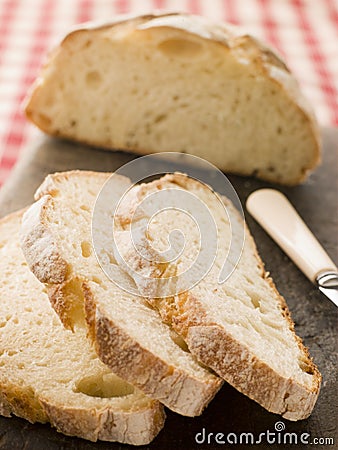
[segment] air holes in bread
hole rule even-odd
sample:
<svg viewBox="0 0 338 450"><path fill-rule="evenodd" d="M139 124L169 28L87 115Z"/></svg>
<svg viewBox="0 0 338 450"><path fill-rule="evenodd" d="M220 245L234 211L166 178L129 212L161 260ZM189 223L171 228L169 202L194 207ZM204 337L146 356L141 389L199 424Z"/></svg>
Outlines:
<svg viewBox="0 0 338 450"><path fill-rule="evenodd" d="M170 330L170 337L174 343L180 347L183 351L188 352L189 352L188 346L187 345L183 338L177 334L174 330Z"/></svg>
<svg viewBox="0 0 338 450"><path fill-rule="evenodd" d="M260 306L260 297L257 295L251 292L250 295L251 302L252 304L255 308L259 308Z"/></svg>
<svg viewBox="0 0 338 450"><path fill-rule="evenodd" d="M102 81L102 79L101 74L97 71L91 71L86 74L86 78L85 79L87 87L92 88L97 88L101 85Z"/></svg>
<svg viewBox="0 0 338 450"><path fill-rule="evenodd" d="M299 358L298 362L299 366L303 372L305 372L311 375L315 374L314 373L313 369L309 363L309 360L308 360L304 358Z"/></svg>
<svg viewBox="0 0 338 450"><path fill-rule="evenodd" d="M117 397L121 397L132 394L134 391L134 387L113 374L109 373L107 374L102 374L89 376L82 379L77 382L74 391L80 393L93 397L108 398Z"/></svg>
<svg viewBox="0 0 338 450"><path fill-rule="evenodd" d="M93 282L97 284L101 285L101 281L98 277L94 276L93 275L92 280Z"/></svg>
<svg viewBox="0 0 338 450"><path fill-rule="evenodd" d="M178 58L192 58L198 56L201 52L203 48L202 44L191 40L185 39L181 39L175 38L177 39L169 39L161 42L158 46L158 48L160 51L168 56Z"/></svg>
<svg viewBox="0 0 338 450"><path fill-rule="evenodd" d="M81 249L82 255L84 258L88 258L91 254L92 250L91 249L91 244L87 241L82 241L81 244Z"/></svg>

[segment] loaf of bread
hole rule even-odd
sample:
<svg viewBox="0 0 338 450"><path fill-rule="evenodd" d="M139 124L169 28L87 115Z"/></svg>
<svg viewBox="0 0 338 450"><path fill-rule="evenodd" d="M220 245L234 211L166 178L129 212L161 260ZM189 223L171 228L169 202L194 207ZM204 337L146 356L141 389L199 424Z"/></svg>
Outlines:
<svg viewBox="0 0 338 450"><path fill-rule="evenodd" d="M170 174L153 182L134 186L122 200L115 214L117 230L116 238L118 246L114 247L116 260L134 279L141 295L145 296L153 307L159 311L164 322L168 323L183 339L191 352L201 362L212 369L234 387L269 410L291 420L305 419L311 412L318 396L321 378L320 374L295 331L286 303L265 271L251 235L237 212L227 198L223 197L223 201L203 184L182 174ZM200 238L203 215L197 227L188 218L196 218L196 208L192 201L184 201L184 215L181 208L165 209L172 205L165 202L167 192L175 192L175 198L185 198L187 192L208 207L217 227L215 258L209 270L197 283L191 281L189 290L180 291L179 287L191 267L199 269L197 256L200 246L213 246L212 229L206 229L207 237L203 243ZM164 281L174 272L178 288L173 296L160 296ZM166 263L161 263L161 254L167 249L169 236L171 248L184 248L176 259ZM244 235L242 252L237 262L235 253L229 252L232 241L241 244L244 228ZM225 260L232 266L226 281L220 282L220 273ZM184 247L179 242L180 236L173 231L178 229L185 236ZM131 222L133 226L133 235L130 230ZM162 212L155 215L154 211Z"/></svg>
<svg viewBox="0 0 338 450"><path fill-rule="evenodd" d="M157 312L152 309L141 297L129 294L107 278L97 261L92 244L91 231L92 210L98 193L111 174L80 171L73 171L48 176L36 193L37 202L25 213L22 226L22 247L29 266L38 279L46 285L51 303L67 328L78 328L86 320L98 354L101 360L118 375L138 388L151 397L158 400L172 410L186 416L194 416L199 415L221 387L223 381L207 369L198 364L193 356L183 348L179 337L166 325L162 323ZM115 196L119 198L120 193L130 185L128 177L116 176L115 183ZM113 255L108 238L106 250L113 266Z"/></svg>
<svg viewBox="0 0 338 450"><path fill-rule="evenodd" d="M201 17L184 14L162 14L135 17L99 26L84 26L70 33L51 54L27 101L25 110L27 117L45 132L108 149L130 150L140 154L159 152L186 152L207 159L223 171L255 176L273 182L291 185L301 182L320 160L320 149L318 127L311 107L301 93L298 84L283 61L270 49L240 29L221 23L216 23Z"/></svg>
<svg viewBox="0 0 338 450"><path fill-rule="evenodd" d="M165 415L161 404L146 397L143 393L115 375L99 360L86 336L86 329L78 329L75 333L65 330L49 302L44 287L29 270L19 245L19 231L23 212L20 211L0 220L0 414L7 417L14 415L24 418L31 422L49 422L59 431L67 435L76 436L93 441L102 440L141 445L147 444L158 434L164 423Z"/></svg>

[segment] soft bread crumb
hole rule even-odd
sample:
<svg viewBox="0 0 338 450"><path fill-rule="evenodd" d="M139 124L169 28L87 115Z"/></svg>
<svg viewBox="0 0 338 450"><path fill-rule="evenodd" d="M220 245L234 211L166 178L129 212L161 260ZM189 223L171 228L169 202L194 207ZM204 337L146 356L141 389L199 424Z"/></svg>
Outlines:
<svg viewBox="0 0 338 450"><path fill-rule="evenodd" d="M144 392L176 412L189 416L199 415L222 386L223 381L209 370L201 366L191 354L183 350L172 338L170 328L162 323L157 313L141 297L128 294L108 279L98 263L92 244L91 228L92 222L92 213L98 193L111 174L80 171L73 171L48 176L36 193L37 202L24 214L21 240L24 253L29 256L28 262L31 269L38 278L43 273L43 280L48 286L48 292L51 304L67 328L75 329L88 327L90 336L94 340L100 359L118 375ZM109 198L110 203L130 186L130 180L124 176L114 176L114 190ZM41 268L48 267L49 280L54 280L54 271L58 273L59 268L57 263L59 259L66 261L68 270L62 282L50 282ZM104 257L113 256L111 237L102 235L104 242ZM57 249L58 258L50 259L50 252ZM36 270L36 260L39 260L39 270ZM41 234L36 233L36 229L45 231ZM32 253L32 248L40 250ZM56 246L48 245L52 241ZM46 234L51 239L45 240ZM111 264L117 266L112 259Z"/></svg>
<svg viewBox="0 0 338 450"><path fill-rule="evenodd" d="M133 277L141 294L147 296L149 301L160 313L162 317L186 342L190 351L204 364L212 368L218 375L269 410L278 413L291 420L297 420L307 417L311 412L319 392L321 377L300 339L296 335L285 301L277 291L271 279L265 272L251 235L235 209L226 197L222 198L234 225L231 229L229 221L224 218L224 211L218 197L202 184L182 174L169 174L158 180L133 188L124 199L117 213L121 246L115 249L117 262ZM170 189L193 194L209 208L217 225L218 248L213 265L205 277L190 289L173 297L158 298L158 285L149 282L149 274L152 279L167 277L167 273L188 273L189 267L195 263L195 251L198 247L200 228L192 225L186 217L194 216L195 208L186 202L184 214L178 209L168 209L152 217L152 211L161 211L166 205L162 197L149 194ZM177 227L185 237L184 249L166 272L161 272L154 260L160 260L160 255L168 245L168 237ZM220 271L227 256L231 241L239 241L245 226L245 236L241 257L231 276L223 283L218 283ZM150 260L141 256L134 248L129 227L131 220L135 231L139 223L147 222L146 235L142 233L143 228L139 225L138 240L149 247L156 259ZM155 202L150 209L148 201Z"/></svg>
<svg viewBox="0 0 338 450"><path fill-rule="evenodd" d="M168 151L187 152L209 160L223 171L255 176L274 182L293 185L302 181L319 162L320 148L318 126L311 107L301 93L297 83L282 60L271 50L252 37L236 27L185 14L166 14L157 16L144 16L104 26L84 28L70 33L51 56L35 86L26 106L26 116L47 133L111 149L131 150L143 154Z"/></svg>
<svg viewBox="0 0 338 450"><path fill-rule="evenodd" d="M78 329L75 334L64 329L58 317L50 306L44 287L29 270L19 245L19 231L23 210L0 220L0 270L1 276L0 293L0 414L8 417L13 414L26 419L31 422L49 422L62 433L94 441L99 440L116 441L136 445L147 445L158 433L164 424L165 414L161 405L115 375L99 360L86 336L86 329Z"/></svg>

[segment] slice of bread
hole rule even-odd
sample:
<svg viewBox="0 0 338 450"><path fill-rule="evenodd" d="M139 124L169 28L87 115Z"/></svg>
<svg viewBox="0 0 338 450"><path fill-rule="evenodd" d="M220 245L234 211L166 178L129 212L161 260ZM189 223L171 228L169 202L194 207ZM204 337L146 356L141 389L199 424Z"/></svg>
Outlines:
<svg viewBox="0 0 338 450"><path fill-rule="evenodd" d="M110 149L126 149L142 154L171 151L186 152L205 158L222 170L245 175L252 175L274 182L293 185L301 182L319 161L319 133L312 109L301 93L298 84L283 61L270 49L242 30L230 25L215 23L205 18L183 14L163 14L142 16L95 27L85 25L67 35L51 55L35 85L25 108L27 117L45 132Z"/></svg>
<svg viewBox="0 0 338 450"><path fill-rule="evenodd" d="M158 402L150 399L141 392L115 375L99 360L86 336L85 330L81 329L74 333L64 329L58 317L51 307L43 285L36 278L28 268L19 244L19 233L22 215L22 211L0 219L0 414L9 417L13 414L26 419L31 422L49 422L62 433L94 441L99 440L115 441L137 445L147 444L156 436L163 426L165 417L162 405Z"/></svg>
<svg viewBox="0 0 338 450"><path fill-rule="evenodd" d="M51 303L66 327L73 328L82 324L86 320L100 359L118 375L140 389L149 396L160 401L174 411L187 416L199 415L222 385L222 380L200 365L191 354L180 347L180 341L167 325L163 324L158 314L141 297L128 294L107 278L99 265L92 248L91 229L92 210L98 193L111 174L74 171L48 176L36 193L37 202L24 214L22 229L22 247L30 268L40 281L46 284ZM116 175L113 194L118 198L131 183L127 178ZM113 253L111 249L109 256L113 259Z"/></svg>
<svg viewBox="0 0 338 450"><path fill-rule="evenodd" d="M124 269L134 278L139 290L160 313L163 319L183 338L192 354L232 385L270 411L280 414L287 419L294 420L303 419L311 413L319 392L321 376L295 331L285 301L277 291L258 254L253 239L238 213L226 198L222 199L232 220L232 228L223 210L222 200L204 185L182 174L172 174L150 183L133 187L123 200L116 214L119 240L123 245L115 249L115 257ZM187 218L197 216L191 202L186 200L184 214L179 208L167 209L170 205L165 203L164 191L175 189L177 199L188 191L209 208L216 223L218 247L213 264L205 277L189 290L167 298L157 298L160 293L154 279L160 281L174 273L180 279L195 262L198 251L200 228L192 225ZM231 241L240 242L244 227L245 237L241 256L237 265L230 254L230 264L234 264L234 271L224 283L219 283L219 274L227 256ZM164 265L161 261L161 253L167 248L169 235L171 245L175 248L173 231L178 229L185 235L185 247L177 259ZM134 244L143 246L137 248L147 249L146 255L152 254L153 260L143 257L139 251L135 251ZM131 222L134 228L133 241L130 232ZM161 214L154 215L153 211L163 210Z"/></svg>

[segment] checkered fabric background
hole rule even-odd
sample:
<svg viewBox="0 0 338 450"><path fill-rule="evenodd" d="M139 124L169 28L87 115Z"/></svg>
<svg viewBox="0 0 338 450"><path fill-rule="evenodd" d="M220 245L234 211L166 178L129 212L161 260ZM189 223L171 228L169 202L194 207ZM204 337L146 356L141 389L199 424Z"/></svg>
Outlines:
<svg viewBox="0 0 338 450"><path fill-rule="evenodd" d="M154 9L168 11L184 11L207 16L214 19L227 21L244 26L253 34L274 46L284 57L300 83L303 91L313 104L321 125L328 126L338 126L338 0L86 0L0 0L0 185L4 183L24 147L28 145L39 133L37 129L26 121L22 113L21 105L29 87L35 78L47 52L72 25L85 21L108 19L116 14L149 12Z"/></svg>

